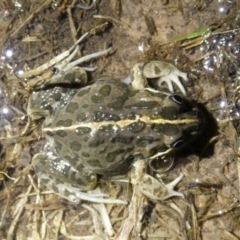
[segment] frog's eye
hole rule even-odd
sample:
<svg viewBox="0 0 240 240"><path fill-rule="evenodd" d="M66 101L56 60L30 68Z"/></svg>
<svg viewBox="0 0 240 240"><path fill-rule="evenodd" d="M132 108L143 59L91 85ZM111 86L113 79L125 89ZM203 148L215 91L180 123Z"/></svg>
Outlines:
<svg viewBox="0 0 240 240"><path fill-rule="evenodd" d="M182 97L179 95L175 95L177 94L173 95L170 97L172 100L180 105L184 103L182 102L184 102Z"/></svg>
<svg viewBox="0 0 240 240"><path fill-rule="evenodd" d="M178 139L177 141L172 144L172 148L177 149L181 148L184 144L184 140L182 139Z"/></svg>

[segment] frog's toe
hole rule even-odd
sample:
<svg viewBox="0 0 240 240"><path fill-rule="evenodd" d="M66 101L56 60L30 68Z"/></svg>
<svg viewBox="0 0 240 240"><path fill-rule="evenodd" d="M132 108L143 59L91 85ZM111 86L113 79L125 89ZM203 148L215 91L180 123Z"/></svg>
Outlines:
<svg viewBox="0 0 240 240"><path fill-rule="evenodd" d="M174 91L172 83L172 80L169 79L169 77L161 77L158 81L158 86L161 87L164 82L167 84L169 91L173 93Z"/></svg>
<svg viewBox="0 0 240 240"><path fill-rule="evenodd" d="M175 92L174 91L172 83L175 83L180 90L184 95L186 95L186 91L180 79L181 78L185 81L187 81L188 80L187 75L187 73L182 72L177 69L178 68L173 67L172 68L171 72L167 75L160 77L158 81L158 86L160 87L164 81L168 86L168 87L171 92Z"/></svg>
<svg viewBox="0 0 240 240"><path fill-rule="evenodd" d="M167 184L164 184L165 188L166 187L168 193L169 194L165 196L165 199L169 198L173 196L179 196L184 198L184 195L181 193L176 191L175 192L173 188L181 181L184 176L183 174L180 174L176 179L171 182Z"/></svg>
<svg viewBox="0 0 240 240"><path fill-rule="evenodd" d="M163 200L176 196L184 197L184 195L182 193L178 192L173 189L178 182L182 180L183 175L181 175L176 179L172 182L168 184L164 184L164 183L159 181L151 176L147 174L145 174L143 180L135 186L137 186L137 187L144 195L152 200Z"/></svg>

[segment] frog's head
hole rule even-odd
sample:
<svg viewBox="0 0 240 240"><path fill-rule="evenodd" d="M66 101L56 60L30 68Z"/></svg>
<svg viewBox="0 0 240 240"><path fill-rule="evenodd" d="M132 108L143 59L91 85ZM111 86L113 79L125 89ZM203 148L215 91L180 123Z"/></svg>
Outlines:
<svg viewBox="0 0 240 240"><path fill-rule="evenodd" d="M164 142L166 147L176 150L180 149L194 139L195 139L198 134L201 133L204 125L204 117L198 106L186 98L175 94L171 94L164 100L161 115L163 119L162 130L163 135L164 133Z"/></svg>

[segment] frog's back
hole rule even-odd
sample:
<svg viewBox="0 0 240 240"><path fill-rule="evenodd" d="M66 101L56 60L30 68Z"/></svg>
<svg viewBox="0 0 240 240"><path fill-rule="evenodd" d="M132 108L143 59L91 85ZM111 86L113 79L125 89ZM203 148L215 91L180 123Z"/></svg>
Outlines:
<svg viewBox="0 0 240 240"><path fill-rule="evenodd" d="M83 164L96 173L105 174L116 174L125 171L130 167L135 155L139 154L145 159L155 154L160 151L165 151L167 148L163 142L164 135L175 135L180 131L176 124L168 124L164 123L163 119L174 120L178 117L175 111L166 111L167 106L163 107L163 102L166 97L163 93L146 90L135 90L131 87L119 81L107 80L99 80L99 81L76 92L69 102L59 111L57 111L53 114L54 118L44 129L50 144L54 144L56 152L78 169Z"/></svg>

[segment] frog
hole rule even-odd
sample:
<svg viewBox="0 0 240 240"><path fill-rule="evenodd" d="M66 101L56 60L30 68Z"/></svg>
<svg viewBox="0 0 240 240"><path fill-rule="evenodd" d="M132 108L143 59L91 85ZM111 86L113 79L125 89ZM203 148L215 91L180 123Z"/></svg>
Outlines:
<svg viewBox="0 0 240 240"><path fill-rule="evenodd" d="M197 105L185 96L186 92L179 78L187 81L187 74L182 72L169 62L158 60L136 63L131 70L131 82L123 81L110 78L101 78L88 85L86 72L82 67L75 66L57 74L43 85L52 85L45 90L41 85L40 90L33 92L29 99L27 110L28 114L33 121L45 118L42 130L47 142L44 150L34 155L32 159L32 165L41 182L60 196L72 202L77 203L81 200L108 203L107 194L97 195L91 192L97 186L99 176L110 178L130 171L131 183L138 187L143 194L152 199L162 200L174 196L184 196L173 189L184 178L182 174L169 184L157 180L147 173L147 168L150 161L180 149L196 138L202 130L204 123L204 118ZM74 81L84 83L82 88L65 88L59 84ZM148 86L148 79L154 79L159 85L159 89L154 89ZM174 94L172 82L178 86L183 94ZM169 92L161 87L164 82L168 85ZM116 199L117 203L127 203ZM52 86L54 81L56 86Z"/></svg>

